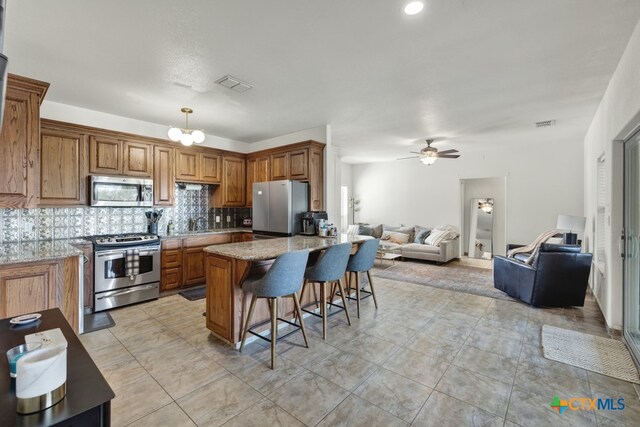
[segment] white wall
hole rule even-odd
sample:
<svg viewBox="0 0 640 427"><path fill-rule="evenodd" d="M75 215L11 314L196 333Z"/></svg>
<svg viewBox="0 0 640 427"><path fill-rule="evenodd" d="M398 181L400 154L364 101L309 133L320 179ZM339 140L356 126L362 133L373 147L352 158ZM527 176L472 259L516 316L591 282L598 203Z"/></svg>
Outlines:
<svg viewBox="0 0 640 427"><path fill-rule="evenodd" d="M587 217L586 238L589 251L593 252L593 227L596 211L596 185L597 181L596 162L598 157L604 153L606 160L605 168L608 192L607 197L607 219L605 229L606 249L604 283L594 288L594 293L609 326L615 329L622 329L623 321L623 264L617 248L623 226L623 164L622 141L629 137L640 124L640 46L640 24L638 24L616 69L584 140L584 209Z"/></svg>
<svg viewBox="0 0 640 427"><path fill-rule="evenodd" d="M168 140L167 133L169 125L158 124L124 117L51 101L45 100L41 107L41 117L44 118L78 124L140 135ZM205 141L202 145L214 148L239 152L244 153L248 152L251 144L207 134Z"/></svg>
<svg viewBox="0 0 640 427"><path fill-rule="evenodd" d="M492 242L494 255L505 255L506 249L506 208L507 204L506 197L506 177L500 177L498 178L466 179L461 182L463 191L461 204L463 204L461 231L463 237L461 241L462 246L461 253L467 252L469 247L469 237L471 200L481 198L494 198L493 221L493 227Z"/></svg>
<svg viewBox="0 0 640 427"><path fill-rule="evenodd" d="M508 148L483 151L464 151L458 160L438 160L433 166L426 166L415 160L408 160L353 165L353 179L355 196L361 198L361 210L355 219L360 222L434 226L447 223L461 228L461 210L460 179L507 176L506 241L510 243L529 243L542 232L555 227L558 213L582 215L583 209L583 146L580 141L567 141L562 144L531 144Z"/></svg>
<svg viewBox="0 0 640 427"><path fill-rule="evenodd" d="M308 140L313 140L324 143L327 143L327 135L330 134L330 127L326 125L321 126L295 132L271 138L250 144L249 152L259 151L285 145Z"/></svg>

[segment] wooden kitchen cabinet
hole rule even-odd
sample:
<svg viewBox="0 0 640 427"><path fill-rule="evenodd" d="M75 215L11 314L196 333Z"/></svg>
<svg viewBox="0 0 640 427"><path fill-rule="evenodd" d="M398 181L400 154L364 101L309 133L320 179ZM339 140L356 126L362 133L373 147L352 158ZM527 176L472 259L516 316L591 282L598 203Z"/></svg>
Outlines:
<svg viewBox="0 0 640 427"><path fill-rule="evenodd" d="M309 176L308 173L308 149L304 148L303 149L293 150L288 153L288 162L289 179L296 180L307 180Z"/></svg>
<svg viewBox="0 0 640 427"><path fill-rule="evenodd" d="M182 286L182 268L174 268L164 269L164 267L161 271L161 291L167 291L177 289Z"/></svg>
<svg viewBox="0 0 640 427"><path fill-rule="evenodd" d="M170 206L174 204L174 191L175 177L174 160L175 156L173 148L157 145L154 148L153 160L154 162L153 172L154 182L154 205L159 205Z"/></svg>
<svg viewBox="0 0 640 427"><path fill-rule="evenodd" d="M309 149L309 202L310 210L315 211L320 211L324 209L324 154L323 156L324 147L318 144L314 144Z"/></svg>
<svg viewBox="0 0 640 427"><path fill-rule="evenodd" d="M207 303L206 318L206 327L222 338L232 342L232 336L232 309L233 287L229 285L229 278L233 276L233 264L231 260L208 256L206 259L206 281L209 285L206 288L206 299Z"/></svg>
<svg viewBox="0 0 640 427"><path fill-rule="evenodd" d="M175 172L176 180L185 181L200 181L200 175L201 177L200 169L201 165L198 152L194 151L189 151L182 149L176 149L176 155Z"/></svg>
<svg viewBox="0 0 640 427"><path fill-rule="evenodd" d="M127 176L135 176L148 177L152 176L153 166L153 146L147 143L125 140L123 143L123 160L124 164L123 169L123 174Z"/></svg>
<svg viewBox="0 0 640 427"><path fill-rule="evenodd" d="M252 187L254 182L256 182L257 168L257 159L250 159L246 161L246 170L245 193L246 191L245 200L245 204L248 208L252 206Z"/></svg>
<svg viewBox="0 0 640 427"><path fill-rule="evenodd" d="M161 245L161 291L166 291L176 289L182 286L183 279L182 278L182 238L171 238L169 239L162 240Z"/></svg>
<svg viewBox="0 0 640 427"><path fill-rule="evenodd" d="M213 189L211 200L211 207L241 207L245 206L245 181L246 177L245 168L245 162L244 158L236 157L223 157L222 162L222 176L220 185Z"/></svg>
<svg viewBox="0 0 640 427"><path fill-rule="evenodd" d="M270 156L271 176L271 181L280 180L285 180L289 179L289 156L288 152L273 154Z"/></svg>
<svg viewBox="0 0 640 427"><path fill-rule="evenodd" d="M221 172L220 170L221 156L204 152L200 154L201 169L201 174L200 179L205 182L210 183L219 183L221 180Z"/></svg>
<svg viewBox="0 0 640 427"><path fill-rule="evenodd" d="M191 286L205 283L206 278L205 273L205 253L203 250L206 246L183 248L183 286Z"/></svg>
<svg viewBox="0 0 640 427"><path fill-rule="evenodd" d="M91 174L121 175L123 171L123 141L118 139L100 135L91 135L89 139L90 151L90 157L89 168Z"/></svg>
<svg viewBox="0 0 640 427"><path fill-rule="evenodd" d="M7 86L3 125L0 134L0 156L2 163L0 170L0 208L36 207L39 195L39 161L38 150L40 142L40 105L50 84L15 75L9 74L7 80Z"/></svg>
<svg viewBox="0 0 640 427"><path fill-rule="evenodd" d="M41 128L40 155L40 189L39 206L53 206L84 205L87 201L86 181L87 171L87 136L81 133L57 128L43 121Z"/></svg>

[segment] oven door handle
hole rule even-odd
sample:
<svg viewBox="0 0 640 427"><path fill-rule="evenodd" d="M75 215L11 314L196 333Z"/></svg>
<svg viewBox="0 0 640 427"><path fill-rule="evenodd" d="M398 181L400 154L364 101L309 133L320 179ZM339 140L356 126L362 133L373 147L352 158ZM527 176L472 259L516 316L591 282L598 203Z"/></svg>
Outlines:
<svg viewBox="0 0 640 427"><path fill-rule="evenodd" d="M102 251L96 252L96 257L100 258L107 257L111 257L115 255L119 255L119 257L123 257L126 255L126 251L120 250L111 250L107 251ZM116 259L118 258L113 258Z"/></svg>
<svg viewBox="0 0 640 427"><path fill-rule="evenodd" d="M131 293L145 290L152 289L156 286L154 285L147 285L143 287L137 287L134 289L129 289L121 291L114 292L107 295L103 295L99 297L97 297L97 300L101 300L107 298L115 297Z"/></svg>

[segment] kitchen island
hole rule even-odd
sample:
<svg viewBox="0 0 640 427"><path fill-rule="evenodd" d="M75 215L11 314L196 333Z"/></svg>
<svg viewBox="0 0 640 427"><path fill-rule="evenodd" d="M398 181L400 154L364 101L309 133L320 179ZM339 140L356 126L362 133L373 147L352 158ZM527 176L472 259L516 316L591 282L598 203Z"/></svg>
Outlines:
<svg viewBox="0 0 640 427"><path fill-rule="evenodd" d="M275 258L284 253L306 249L312 252L317 252L334 245L347 242L353 244L355 252L357 245L372 237L342 234L336 237L324 238L313 236L295 236L209 246L204 249L206 253L206 326L217 337L235 347L240 343L243 324L251 300L250 295L242 291L242 284L246 278L264 274ZM256 305L253 317L254 325L260 324L269 318L269 311L266 303ZM289 299L282 300L283 314L279 317L288 318L293 317L293 302ZM312 302L311 291L300 300L302 305Z"/></svg>

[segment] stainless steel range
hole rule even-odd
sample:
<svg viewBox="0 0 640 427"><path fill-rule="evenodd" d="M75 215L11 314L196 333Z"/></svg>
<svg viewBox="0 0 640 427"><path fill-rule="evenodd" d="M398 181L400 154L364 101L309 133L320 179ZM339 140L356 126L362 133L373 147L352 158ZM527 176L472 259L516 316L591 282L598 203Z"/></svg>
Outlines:
<svg viewBox="0 0 640 427"><path fill-rule="evenodd" d="M86 238L94 243L94 311L96 312L157 298L159 297L160 279L160 240L157 235L142 233L134 234L90 236Z"/></svg>

